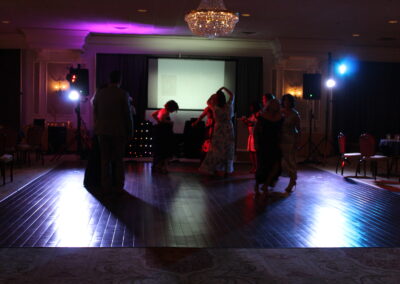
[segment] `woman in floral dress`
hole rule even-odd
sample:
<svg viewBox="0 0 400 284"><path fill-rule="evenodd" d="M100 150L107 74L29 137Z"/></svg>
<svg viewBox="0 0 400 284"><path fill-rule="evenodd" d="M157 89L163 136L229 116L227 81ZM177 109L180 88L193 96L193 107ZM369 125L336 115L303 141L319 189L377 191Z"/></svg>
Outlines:
<svg viewBox="0 0 400 284"><path fill-rule="evenodd" d="M232 119L233 115L233 110L234 94L228 89L222 86L213 96L210 106L214 114L214 130L211 142L211 149L207 154L201 165L200 170L206 172L213 174L220 175L222 174L226 176L233 171L233 166L235 142ZM228 95L229 99L227 101L224 92Z"/></svg>

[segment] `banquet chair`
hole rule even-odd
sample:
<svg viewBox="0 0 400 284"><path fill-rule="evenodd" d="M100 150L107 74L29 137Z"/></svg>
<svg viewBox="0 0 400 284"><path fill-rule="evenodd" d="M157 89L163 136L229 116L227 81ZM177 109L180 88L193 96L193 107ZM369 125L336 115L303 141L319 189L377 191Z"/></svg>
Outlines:
<svg viewBox="0 0 400 284"><path fill-rule="evenodd" d="M17 153L18 137L18 131L14 129L8 128L2 129L5 136L5 146L4 151L6 154L10 154L14 156L12 157L15 157Z"/></svg>
<svg viewBox="0 0 400 284"><path fill-rule="evenodd" d="M366 164L369 160L370 164L371 170L373 177L375 180L378 172L378 161L386 161L387 171L387 176L389 176L389 156L380 155L376 154L376 142L375 138L371 135L367 133L360 135L359 142L361 157L358 162L356 170L356 177L361 170L361 166L363 166L364 176L366 176Z"/></svg>
<svg viewBox="0 0 400 284"><path fill-rule="evenodd" d="M10 179L11 183L13 180L13 167L14 155L5 153L6 138L5 134L1 132L0 135L0 170L3 181L3 186L6 182L6 170L8 165L10 172Z"/></svg>
<svg viewBox="0 0 400 284"><path fill-rule="evenodd" d="M36 155L36 160L41 160L42 164L44 164L44 159L42 145L42 139L44 132L44 128L42 127L36 126L32 126L28 128L27 132L26 143L19 144L17 147L17 150L22 153L23 158L24 162L28 162L28 165L30 165L30 153L35 153Z"/></svg>
<svg viewBox="0 0 400 284"><path fill-rule="evenodd" d="M338 172L339 164L341 168L341 175L343 175L344 167L345 169L346 164L350 164L350 160L348 159L355 158L359 158L361 157L361 153L357 152L346 152L346 137L341 131L338 135L338 143L340 156L339 157L336 166L336 173Z"/></svg>

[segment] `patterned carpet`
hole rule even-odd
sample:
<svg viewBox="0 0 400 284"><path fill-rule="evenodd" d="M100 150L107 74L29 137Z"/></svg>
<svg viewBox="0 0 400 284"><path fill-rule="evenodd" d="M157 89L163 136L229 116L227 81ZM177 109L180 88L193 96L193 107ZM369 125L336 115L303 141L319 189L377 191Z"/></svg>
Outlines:
<svg viewBox="0 0 400 284"><path fill-rule="evenodd" d="M301 249L202 249L180 248L116 248L13 248L11 249L0 249L0 283L163 283L336 283L399 283L400 277L400 248L351 248Z"/></svg>

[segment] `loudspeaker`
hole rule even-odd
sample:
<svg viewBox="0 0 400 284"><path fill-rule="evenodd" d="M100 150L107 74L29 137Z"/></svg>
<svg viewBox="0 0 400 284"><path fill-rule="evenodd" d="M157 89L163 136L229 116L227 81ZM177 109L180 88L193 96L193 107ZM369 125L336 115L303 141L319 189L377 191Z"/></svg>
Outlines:
<svg viewBox="0 0 400 284"><path fill-rule="evenodd" d="M315 74L303 74L303 99L312 100L319 100L321 96L321 74L317 73Z"/></svg>
<svg viewBox="0 0 400 284"><path fill-rule="evenodd" d="M65 148L67 141L67 127L50 126L46 129L48 129L48 153L59 153Z"/></svg>
<svg viewBox="0 0 400 284"><path fill-rule="evenodd" d="M77 89L77 91L79 91L81 95L85 96L89 96L89 78L88 69L81 69L79 64L77 68L70 68L70 70L69 74L67 74L66 78L70 83L71 88Z"/></svg>
<svg viewBox="0 0 400 284"><path fill-rule="evenodd" d="M193 122L197 120L197 118L191 118L191 120L185 122L183 137L184 141L183 148L184 157L189 158L201 158L201 151L205 136L205 125L202 120L197 126L193 127L191 126Z"/></svg>

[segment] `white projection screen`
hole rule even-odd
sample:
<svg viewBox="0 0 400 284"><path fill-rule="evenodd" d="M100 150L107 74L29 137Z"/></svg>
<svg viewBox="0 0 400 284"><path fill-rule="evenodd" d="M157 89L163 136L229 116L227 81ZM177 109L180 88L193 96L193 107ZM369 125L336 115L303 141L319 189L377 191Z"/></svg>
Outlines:
<svg viewBox="0 0 400 284"><path fill-rule="evenodd" d="M211 95L217 91L220 87L224 86L235 92L236 68L236 62L234 61L199 59L182 59L160 58L149 58L148 89L148 108L153 109L161 109L168 100L175 100L178 104L181 110L203 110L206 106L206 102Z"/></svg>

